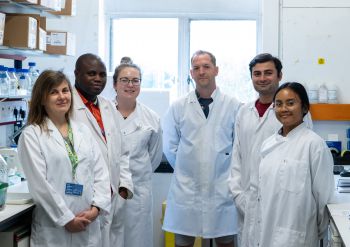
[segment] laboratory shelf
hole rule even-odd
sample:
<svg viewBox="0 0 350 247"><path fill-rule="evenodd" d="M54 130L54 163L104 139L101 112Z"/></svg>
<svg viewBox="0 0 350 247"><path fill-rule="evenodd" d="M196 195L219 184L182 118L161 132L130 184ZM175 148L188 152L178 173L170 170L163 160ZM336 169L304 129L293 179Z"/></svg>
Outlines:
<svg viewBox="0 0 350 247"><path fill-rule="evenodd" d="M350 104L311 104L310 107L310 111L312 118L312 120L317 121L350 121Z"/></svg>
<svg viewBox="0 0 350 247"><path fill-rule="evenodd" d="M14 13L33 14L38 14L41 16L43 16L51 18L60 18L60 16L58 15L53 14L47 11L52 11L52 9L45 8L41 6L37 5L29 4L23 4L19 3L9 0L0 0L0 2L1 12L8 13Z"/></svg>
<svg viewBox="0 0 350 247"><path fill-rule="evenodd" d="M0 58L7 59L11 59L18 60L22 61L25 60L27 56L41 56L45 53L43 51L39 50L34 50L23 48L25 49L17 48L13 48L5 46L0 46Z"/></svg>

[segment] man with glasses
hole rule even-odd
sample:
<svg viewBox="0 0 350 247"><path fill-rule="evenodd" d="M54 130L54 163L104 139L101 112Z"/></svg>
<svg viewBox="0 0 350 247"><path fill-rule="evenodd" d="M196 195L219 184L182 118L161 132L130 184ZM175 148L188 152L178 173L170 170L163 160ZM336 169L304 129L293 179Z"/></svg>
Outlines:
<svg viewBox="0 0 350 247"><path fill-rule="evenodd" d="M258 211L258 200L260 200L258 195L260 152L261 146L264 140L275 133L281 127L281 123L276 118L272 102L275 93L279 87L279 83L282 78L282 63L278 58L266 53L262 53L253 58L249 65L250 73L254 88L258 93L258 99L246 104L242 106L238 114L235 125L235 138L231 164L232 169L229 181L229 186L240 215L240 223L243 231L239 235L240 246L248 247L253 246L258 246L258 240L257 238L259 230L257 227L260 215ZM305 117L308 127L312 128L312 122L309 113Z"/></svg>
<svg viewBox="0 0 350 247"><path fill-rule="evenodd" d="M129 169L129 158L128 153L123 147L120 131L117 119L117 113L112 103L99 95L103 90L106 84L107 76L105 65L99 57L93 54L84 54L77 59L75 67L75 87L73 90L73 96L74 108L73 117L77 120L84 122L91 130L100 147L108 169L111 183L112 203L111 211L108 217L107 225L103 225L101 246L106 247L123 247L123 206L126 199L130 199L133 194L133 186L131 176Z"/></svg>
<svg viewBox="0 0 350 247"><path fill-rule="evenodd" d="M230 172L230 164L234 132L234 123L240 104L237 100L221 92L217 86L215 78L218 73L215 57L209 52L200 50L194 53L191 59L191 75L196 84L196 89L174 103L169 109L163 122L164 152L169 162L174 169L174 173L169 191L163 227L164 230L175 233L175 245L193 247L196 235L208 239L214 238L218 247L233 247L234 235L238 232L238 228L236 216L237 212L233 201L230 196L227 180Z"/></svg>

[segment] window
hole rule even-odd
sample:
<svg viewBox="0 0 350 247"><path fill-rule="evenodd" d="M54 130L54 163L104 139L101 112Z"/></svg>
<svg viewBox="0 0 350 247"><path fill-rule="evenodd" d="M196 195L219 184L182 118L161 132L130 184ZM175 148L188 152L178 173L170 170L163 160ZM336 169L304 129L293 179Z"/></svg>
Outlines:
<svg viewBox="0 0 350 247"><path fill-rule="evenodd" d="M197 20L195 21L191 21L190 32L190 46L191 54L200 49L210 51L215 55L219 69L219 73L216 79L217 85L225 92L244 102L250 101L254 99L256 95L251 81L249 69L249 63L256 53L256 21L224 20Z"/></svg>
<svg viewBox="0 0 350 247"><path fill-rule="evenodd" d="M142 81L141 86L144 88L171 88L175 84L177 76L178 60L178 20L170 18L130 18L124 19L113 19L112 24L111 65L112 70L120 64L120 59L124 56L130 56L134 63L139 65L142 70Z"/></svg>
<svg viewBox="0 0 350 247"><path fill-rule="evenodd" d="M248 65L251 59L255 56L257 48L256 20L191 20L187 18L116 18L111 20L111 32L110 67L113 72L123 56L130 56L136 64L140 65L143 72L142 87L147 88L165 89L174 88L181 94L193 89L194 84L185 79L189 76L190 56L198 49L211 51L216 57L219 68L219 74L217 78L217 84L222 90L244 102L253 100L256 96L251 82Z"/></svg>

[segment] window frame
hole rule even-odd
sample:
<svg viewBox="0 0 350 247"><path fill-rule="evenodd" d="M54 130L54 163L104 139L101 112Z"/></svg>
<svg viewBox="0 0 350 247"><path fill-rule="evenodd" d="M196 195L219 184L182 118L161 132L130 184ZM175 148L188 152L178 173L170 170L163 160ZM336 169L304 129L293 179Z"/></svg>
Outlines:
<svg viewBox="0 0 350 247"><path fill-rule="evenodd" d="M197 14L191 13L187 14L181 13L132 13L134 12L126 13L118 13L106 14L106 30L109 30L106 35L106 40L108 44L106 47L106 61L108 61L108 69L112 74L114 70L111 60L113 51L112 46L112 23L114 19L131 18L178 18L178 58L184 58L183 60L178 59L178 72L177 95L179 97L187 93L193 88L188 84L187 79L189 75L190 61L191 56L190 51L190 25L192 20L196 21L207 20L251 20L256 22L256 42L257 46L256 49L257 53L261 50L262 44L262 30L261 15L256 16L254 13L250 14L241 14L235 13L234 15L217 13L201 13Z"/></svg>

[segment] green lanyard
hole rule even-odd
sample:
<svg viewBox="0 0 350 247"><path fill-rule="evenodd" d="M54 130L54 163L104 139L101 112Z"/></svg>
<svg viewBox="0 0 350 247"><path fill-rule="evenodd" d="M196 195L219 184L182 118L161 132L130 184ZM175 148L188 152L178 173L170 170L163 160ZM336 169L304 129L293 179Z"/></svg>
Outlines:
<svg viewBox="0 0 350 247"><path fill-rule="evenodd" d="M69 158L71 162L72 167L72 171L73 179L75 180L77 165L78 167L78 158L76 153L74 149L73 133L70 124L68 124L68 138L64 138L64 141L66 149L68 153Z"/></svg>

